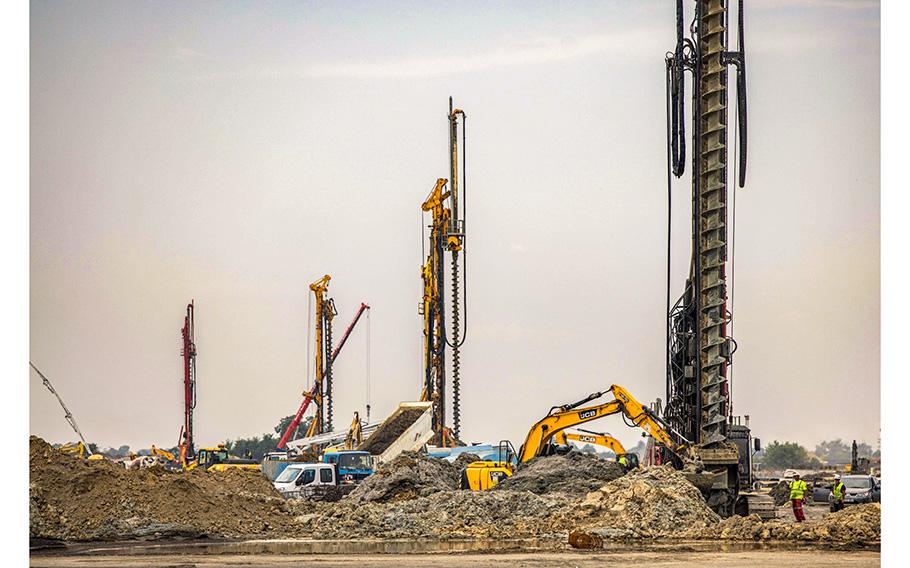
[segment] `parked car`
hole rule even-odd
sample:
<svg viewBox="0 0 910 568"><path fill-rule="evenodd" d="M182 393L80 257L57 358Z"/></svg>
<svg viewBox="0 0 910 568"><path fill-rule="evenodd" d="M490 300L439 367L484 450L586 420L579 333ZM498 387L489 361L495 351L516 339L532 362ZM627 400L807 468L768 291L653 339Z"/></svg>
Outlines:
<svg viewBox="0 0 910 568"><path fill-rule="evenodd" d="M870 475L846 475L841 480L845 487L845 496L844 501L845 505L876 502L880 502L881 496L881 483L874 477Z"/></svg>

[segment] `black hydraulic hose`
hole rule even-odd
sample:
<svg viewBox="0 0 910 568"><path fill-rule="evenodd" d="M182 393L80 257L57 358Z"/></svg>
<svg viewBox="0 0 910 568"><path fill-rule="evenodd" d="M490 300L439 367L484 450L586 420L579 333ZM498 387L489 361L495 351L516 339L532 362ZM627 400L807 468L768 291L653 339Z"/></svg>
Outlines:
<svg viewBox="0 0 910 568"><path fill-rule="evenodd" d="M672 158L672 170L675 177L680 177L685 171L686 152L684 106L684 51L683 4L682 0L677 0L677 12L676 23L677 41L672 60L673 65L668 67L668 78L672 109L672 133L670 141Z"/></svg>

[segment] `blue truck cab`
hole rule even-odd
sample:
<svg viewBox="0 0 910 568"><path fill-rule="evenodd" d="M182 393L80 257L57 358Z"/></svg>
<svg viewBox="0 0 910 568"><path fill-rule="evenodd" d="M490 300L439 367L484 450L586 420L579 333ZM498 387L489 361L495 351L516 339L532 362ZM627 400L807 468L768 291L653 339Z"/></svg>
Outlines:
<svg viewBox="0 0 910 568"><path fill-rule="evenodd" d="M323 462L326 463L336 464L341 483L346 482L359 481L373 474L373 457L368 451L346 450L337 450L339 451L327 450L323 456Z"/></svg>

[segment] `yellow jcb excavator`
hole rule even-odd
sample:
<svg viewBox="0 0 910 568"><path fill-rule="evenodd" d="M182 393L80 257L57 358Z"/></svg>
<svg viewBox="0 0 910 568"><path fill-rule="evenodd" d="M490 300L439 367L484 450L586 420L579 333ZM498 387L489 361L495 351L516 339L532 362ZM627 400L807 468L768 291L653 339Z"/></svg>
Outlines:
<svg viewBox="0 0 910 568"><path fill-rule="evenodd" d="M224 444L219 444L214 447L202 448L197 451L195 460L185 465L185 469L189 471L200 467L207 471L223 472L227 469L244 469L261 470L261 465L257 461L250 459L243 459L231 457L228 452Z"/></svg>
<svg viewBox="0 0 910 568"><path fill-rule="evenodd" d="M576 432L572 432L560 431L554 438L556 443L562 446L569 446L571 442L576 442L595 445L607 448L614 452L617 461L627 470L635 468L639 465L639 459L637 454L633 453L627 453L624 447L619 440L606 433L599 433L581 429Z"/></svg>
<svg viewBox="0 0 910 568"><path fill-rule="evenodd" d="M607 391L594 393L577 402L551 408L548 414L531 427L517 455L517 462L521 464L539 456L551 453L554 437L567 428L616 414L621 414L628 425L640 428L687 463L694 464L698 470L698 459L686 444L677 444L660 423L658 417L640 403L625 389L618 385L612 385ZM494 462L473 462L462 471L462 487L477 490L485 489L496 485L500 480L513 474L512 460L506 455L507 459ZM604 404L583 407L581 406L602 396L608 392L615 398Z"/></svg>
<svg viewBox="0 0 910 568"><path fill-rule="evenodd" d="M158 448L153 444L150 449L151 456L161 457L169 462L176 462L177 460L176 456L172 453Z"/></svg>
<svg viewBox="0 0 910 568"><path fill-rule="evenodd" d="M92 453L82 441L75 443L70 443L64 444L56 448L59 451L82 458L92 460L100 460L104 459L102 455Z"/></svg>

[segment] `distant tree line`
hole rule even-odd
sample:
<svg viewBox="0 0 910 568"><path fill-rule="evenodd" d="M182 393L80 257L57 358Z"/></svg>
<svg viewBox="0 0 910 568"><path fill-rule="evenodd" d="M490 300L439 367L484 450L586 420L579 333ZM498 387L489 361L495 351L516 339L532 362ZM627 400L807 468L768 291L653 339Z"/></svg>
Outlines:
<svg viewBox="0 0 910 568"><path fill-rule="evenodd" d="M845 464L850 463L852 456L852 442L848 444L839 439L830 441L824 441L816 445L814 453L810 453L806 448L795 442L779 442L775 440L766 446L762 452L756 454L755 459L766 469L814 469L826 464L831 465ZM875 450L867 443L857 443L857 452L859 457L880 457L880 450Z"/></svg>
<svg viewBox="0 0 910 568"><path fill-rule="evenodd" d="M248 457L259 461L267 454L276 450L277 445L281 437L290 424L294 416L290 415L281 419L274 429L274 434L268 433L262 435L225 441L225 445L231 455L244 458ZM313 419L312 415L302 421L288 439L293 440L304 435Z"/></svg>

